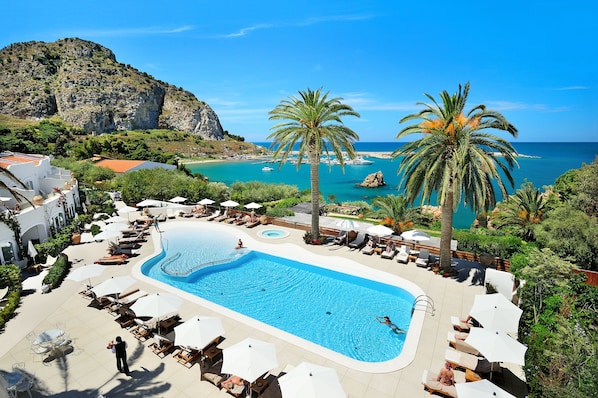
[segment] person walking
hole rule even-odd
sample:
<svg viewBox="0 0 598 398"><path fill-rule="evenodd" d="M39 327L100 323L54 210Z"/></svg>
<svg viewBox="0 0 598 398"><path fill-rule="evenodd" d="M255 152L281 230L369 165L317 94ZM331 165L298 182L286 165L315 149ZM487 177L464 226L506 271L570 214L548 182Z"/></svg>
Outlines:
<svg viewBox="0 0 598 398"><path fill-rule="evenodd" d="M115 339L116 343L112 344L111 347L112 352L114 353L116 357L117 367L118 371L122 373L124 372L127 376L130 375L129 367L128 367L126 355L126 350L128 346L126 341L123 341L119 335Z"/></svg>
<svg viewBox="0 0 598 398"><path fill-rule="evenodd" d="M158 217L156 216L154 216L153 220L154 226L156 231L160 232L159 225Z"/></svg>

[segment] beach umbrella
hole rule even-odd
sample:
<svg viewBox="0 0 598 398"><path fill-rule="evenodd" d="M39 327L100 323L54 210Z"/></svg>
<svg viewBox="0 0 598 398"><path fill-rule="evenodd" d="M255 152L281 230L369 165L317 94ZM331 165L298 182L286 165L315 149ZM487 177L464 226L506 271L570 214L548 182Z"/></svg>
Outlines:
<svg viewBox="0 0 598 398"><path fill-rule="evenodd" d="M92 286L91 282L91 278L98 276L102 274L106 268L102 265L96 264L88 264L71 271L65 279L69 280L78 281L82 281L86 279L88 280L88 285Z"/></svg>
<svg viewBox="0 0 598 398"><path fill-rule="evenodd" d="M210 205L214 203L214 200L208 199L210 198L205 198L201 200L196 204L205 205Z"/></svg>
<svg viewBox="0 0 598 398"><path fill-rule="evenodd" d="M30 240L29 239L28 246L28 254L35 262L35 258L38 254L38 252L34 246L33 242Z"/></svg>
<svg viewBox="0 0 598 398"><path fill-rule="evenodd" d="M474 302L469 314L485 328L500 330L509 333L515 333L518 331L519 321L523 311L500 293L495 293L484 295L475 295Z"/></svg>
<svg viewBox="0 0 598 398"><path fill-rule="evenodd" d="M292 370L278 379L282 395L282 398L316 398L320 397L333 398L346 398L347 396L341 385L336 372L334 369L320 366L306 362L302 362Z"/></svg>
<svg viewBox="0 0 598 398"><path fill-rule="evenodd" d="M117 213L121 214L125 214L133 212L137 212L139 209L135 207L127 206L125 206L117 210Z"/></svg>
<svg viewBox="0 0 598 398"><path fill-rule="evenodd" d="M180 196L176 196L176 197L169 199L169 202L176 203L181 203L186 201L188 199Z"/></svg>
<svg viewBox="0 0 598 398"><path fill-rule="evenodd" d="M162 202L157 200L150 199L146 199L136 204L137 207L155 207L162 206Z"/></svg>
<svg viewBox="0 0 598 398"><path fill-rule="evenodd" d="M414 230L409 230L411 231L402 232L401 237L406 240L410 240L418 242L422 241L426 241L430 240L430 236L420 231Z"/></svg>
<svg viewBox="0 0 598 398"><path fill-rule="evenodd" d="M253 210L263 207L260 204L253 202L250 203L244 206L245 208Z"/></svg>
<svg viewBox="0 0 598 398"><path fill-rule="evenodd" d="M228 207L235 207L239 205L240 204L236 202L231 200L228 200L219 204L223 205L221 206Z"/></svg>
<svg viewBox="0 0 598 398"><path fill-rule="evenodd" d="M156 293L154 294L139 298L130 308L134 312L136 316L144 316L158 318L177 312L183 302L177 295L170 293Z"/></svg>
<svg viewBox="0 0 598 398"><path fill-rule="evenodd" d="M112 277L102 282L91 289L94 294L99 297L108 295L113 294L119 294L134 284L137 281L130 276L124 275L125 276Z"/></svg>
<svg viewBox="0 0 598 398"><path fill-rule="evenodd" d="M174 328L175 338L174 343L179 346L186 347L197 350L201 350L218 337L224 335L224 329L220 318L204 316L195 316Z"/></svg>
<svg viewBox="0 0 598 398"><path fill-rule="evenodd" d="M113 216L109 218L103 221L108 224L111 223L125 223L129 221L129 219L121 216Z"/></svg>
<svg viewBox="0 0 598 398"><path fill-rule="evenodd" d="M507 362L523 366L525 363L525 354L527 347L509 335L502 331L485 328L474 327L470 329L468 336L465 340L465 342L475 348L490 362Z"/></svg>
<svg viewBox="0 0 598 398"><path fill-rule="evenodd" d="M115 238L120 237L121 233L120 231L109 230L107 231L103 231L92 237L96 241L98 241L107 240Z"/></svg>
<svg viewBox="0 0 598 398"><path fill-rule="evenodd" d="M101 230L106 231L115 231L120 232L131 228L132 227L128 224L122 223L112 223L107 225Z"/></svg>
<svg viewBox="0 0 598 398"><path fill-rule="evenodd" d="M391 235L394 231L390 228L380 224L376 225L375 225L368 228L367 231L370 235L381 236L386 236Z"/></svg>
<svg viewBox="0 0 598 398"><path fill-rule="evenodd" d="M221 372L223 373L236 375L252 384L260 376L278 366L274 344L251 338L247 338L242 341L230 347L223 349L223 363Z"/></svg>
<svg viewBox="0 0 598 398"><path fill-rule="evenodd" d="M94 239L93 235L89 232L83 232L85 233L81 233L81 238L80 243L89 243L94 241Z"/></svg>
<svg viewBox="0 0 598 398"><path fill-rule="evenodd" d="M486 379L473 382L461 383L456 383L455 385L457 392L458 398L515 398L515 396L507 392Z"/></svg>
<svg viewBox="0 0 598 398"><path fill-rule="evenodd" d="M359 225L359 224L352 220L348 219L344 219L337 222L336 225L337 226L343 230L348 230L346 231L358 229Z"/></svg>
<svg viewBox="0 0 598 398"><path fill-rule="evenodd" d="M93 216L93 220L96 220L105 216L106 217L110 217L110 215L106 213L95 213Z"/></svg>

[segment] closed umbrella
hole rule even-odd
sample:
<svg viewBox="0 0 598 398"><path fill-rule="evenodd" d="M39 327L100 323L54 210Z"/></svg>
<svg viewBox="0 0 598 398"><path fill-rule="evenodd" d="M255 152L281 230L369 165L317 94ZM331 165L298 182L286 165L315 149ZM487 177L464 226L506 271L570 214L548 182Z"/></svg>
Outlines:
<svg viewBox="0 0 598 398"><path fill-rule="evenodd" d="M367 231L370 235L374 235L379 237L391 235L394 231L392 229L380 224L376 225L368 228Z"/></svg>
<svg viewBox="0 0 598 398"><path fill-rule="evenodd" d="M183 301L177 295L170 293L156 293L154 294L139 298L130 308L134 312L136 316L144 316L158 318L177 312Z"/></svg>
<svg viewBox="0 0 598 398"><path fill-rule="evenodd" d="M278 366L278 362L276 356L275 346L273 344L252 338L247 338L242 341L230 347L223 349L223 363L221 372L236 375L249 382L252 383L260 376Z"/></svg>
<svg viewBox="0 0 598 398"><path fill-rule="evenodd" d="M88 285L92 286L91 282L91 278L98 276L102 274L106 268L102 265L96 264L88 264L73 270L69 274L65 279L69 280L78 281L82 281L88 278Z"/></svg>
<svg viewBox="0 0 598 398"><path fill-rule="evenodd" d="M430 236L420 231L414 230L409 230L411 231L402 232L401 237L406 240L410 240L418 242L422 241L426 241L430 240Z"/></svg>
<svg viewBox="0 0 598 398"><path fill-rule="evenodd" d="M197 350L201 350L218 337L224 335L224 330L220 318L204 316L195 316L174 328L175 338L175 345L186 347Z"/></svg>
<svg viewBox="0 0 598 398"><path fill-rule="evenodd" d="M485 328L471 328L465 342L477 349L489 362L507 362L523 366L525 363L525 354L527 347L509 335L502 331Z"/></svg>
<svg viewBox="0 0 598 398"><path fill-rule="evenodd" d="M201 200L196 204L205 205L210 205L214 203L214 200L208 199L210 198L205 198Z"/></svg>
<svg viewBox="0 0 598 398"><path fill-rule="evenodd" d="M486 295L475 295L474 302L469 314L474 318L485 328L501 330L510 333L515 333L518 331L519 321L523 311L500 293L494 293Z"/></svg>
<svg viewBox="0 0 598 398"><path fill-rule="evenodd" d="M282 398L317 398L321 397L332 398L346 398L347 396L341 385L336 372L334 369L320 366L306 362L303 362L292 370L278 379L282 395Z"/></svg>
<svg viewBox="0 0 598 398"><path fill-rule="evenodd" d="M507 392L486 379L473 382L461 383L456 383L455 385L457 392L458 398L515 398L515 396Z"/></svg>
<svg viewBox="0 0 598 398"><path fill-rule="evenodd" d="M94 294L99 297L106 296L112 294L119 294L134 284L137 281L130 276L124 275L126 276L112 277L102 282L91 289Z"/></svg>

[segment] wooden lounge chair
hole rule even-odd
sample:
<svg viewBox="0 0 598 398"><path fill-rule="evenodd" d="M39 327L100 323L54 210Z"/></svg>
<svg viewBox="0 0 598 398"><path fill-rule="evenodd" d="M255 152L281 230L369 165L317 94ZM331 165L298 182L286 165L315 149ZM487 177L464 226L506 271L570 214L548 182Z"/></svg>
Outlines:
<svg viewBox="0 0 598 398"><path fill-rule="evenodd" d="M447 340L450 346L458 351L459 351L474 355L479 356L480 354L479 350L478 350L466 342L464 340L469 334L461 332L456 333L451 331L449 331L447 335Z"/></svg>
<svg viewBox="0 0 598 398"><path fill-rule="evenodd" d="M124 263L127 261L127 257L124 253L123 255L107 256L103 257L95 261L96 264L111 265L115 265L113 264L119 265Z"/></svg>
<svg viewBox="0 0 598 398"><path fill-rule="evenodd" d="M152 318L148 321L144 321L136 317L135 321L137 324L136 328L131 329L131 333L132 333L134 337L140 341L145 341L152 337L155 329L156 322Z"/></svg>
<svg viewBox="0 0 598 398"><path fill-rule="evenodd" d="M248 215L244 215L246 216L241 217L236 221L235 222L236 225L243 225L247 223L252 218Z"/></svg>
<svg viewBox="0 0 598 398"><path fill-rule="evenodd" d="M457 316L451 316L451 322L454 329L460 332L463 332L468 333L471 327L469 323L461 321Z"/></svg>
<svg viewBox="0 0 598 398"><path fill-rule="evenodd" d="M456 387L454 385L450 386L445 385L438 381L438 374L424 370L422 376L421 382L424 386L424 388L432 394L436 393L444 396L458 398ZM455 380L457 383L457 374L462 372L454 372L455 376ZM465 380L462 381L465 382Z"/></svg>
<svg viewBox="0 0 598 398"><path fill-rule="evenodd" d="M152 351L156 355L161 358L164 358L174 347L174 331L165 336L154 334L153 339L155 341L148 346Z"/></svg>
<svg viewBox="0 0 598 398"><path fill-rule="evenodd" d="M205 219L208 221L212 221L216 219L216 218L220 216L220 210L217 210Z"/></svg>
<svg viewBox="0 0 598 398"><path fill-rule="evenodd" d="M228 211L225 211L223 214L213 219L214 222L221 222L229 218L228 213Z"/></svg>
<svg viewBox="0 0 598 398"><path fill-rule="evenodd" d="M252 228L260 224L261 222L259 218L257 217L254 218L249 220L245 225L246 228Z"/></svg>
<svg viewBox="0 0 598 398"><path fill-rule="evenodd" d="M447 349L445 352L445 360L449 362L454 368L463 369L466 371L466 381L475 381L481 379L480 374L487 374L493 371L500 371L501 369L498 363L490 363L487 359L452 349Z"/></svg>
<svg viewBox="0 0 598 398"><path fill-rule="evenodd" d="M201 351L184 347L180 348L178 352L173 355L179 364L180 363L186 367L191 368L201 356Z"/></svg>
<svg viewBox="0 0 598 398"><path fill-rule="evenodd" d="M232 376L220 381L220 387L225 391L235 397L240 397L244 395L246 388L246 381L237 376ZM242 384L236 384L240 382Z"/></svg>
<svg viewBox="0 0 598 398"><path fill-rule="evenodd" d="M421 249L419 254L416 260L415 261L415 265L419 267L426 268L428 267L430 257L430 253L428 249Z"/></svg>
<svg viewBox="0 0 598 398"><path fill-rule="evenodd" d="M126 310L118 316L115 320L121 327L126 329L131 327L137 325L135 321L136 317L134 313L130 310Z"/></svg>
<svg viewBox="0 0 598 398"><path fill-rule="evenodd" d="M396 256L396 260L397 262L407 264L409 261L409 257L410 249L409 247L405 245L401 245L400 249Z"/></svg>

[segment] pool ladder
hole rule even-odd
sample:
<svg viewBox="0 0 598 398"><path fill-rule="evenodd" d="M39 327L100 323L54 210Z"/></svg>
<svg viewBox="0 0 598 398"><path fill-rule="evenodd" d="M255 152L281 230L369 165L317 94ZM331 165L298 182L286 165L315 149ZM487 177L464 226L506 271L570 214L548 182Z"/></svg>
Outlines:
<svg viewBox="0 0 598 398"><path fill-rule="evenodd" d="M435 311L434 303L430 296L424 295L420 295L416 297L416 298L413 304L411 312L412 316L415 310L425 311L434 317Z"/></svg>

